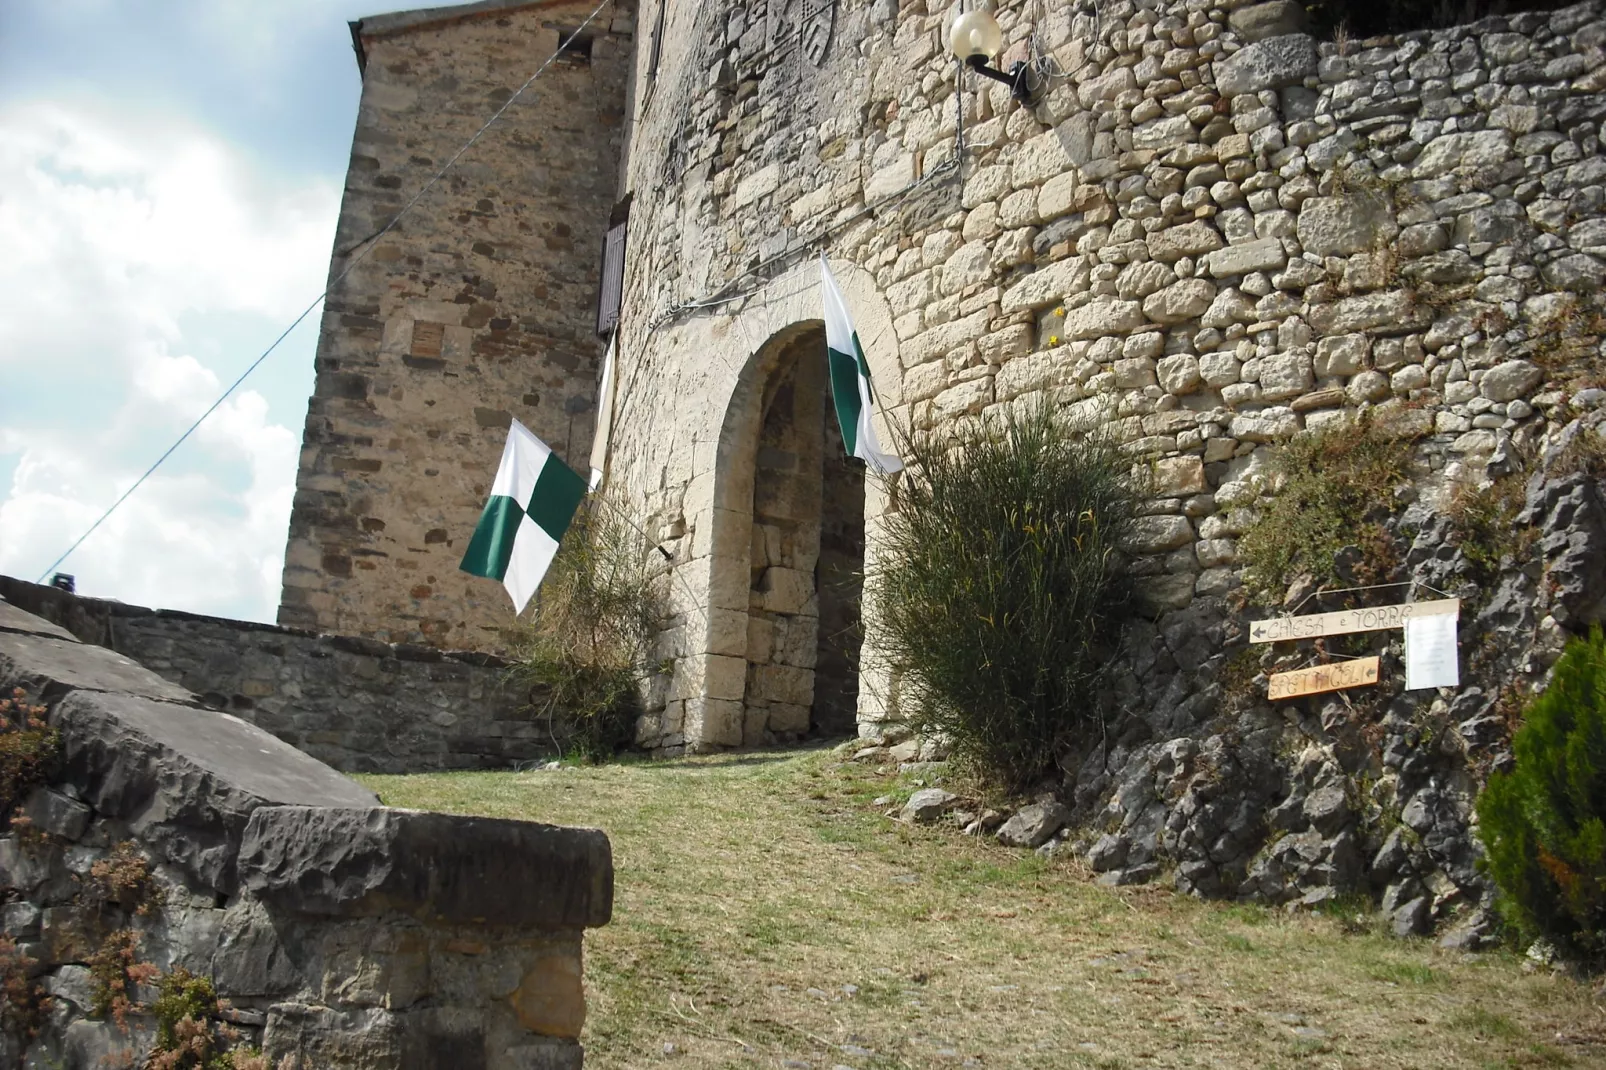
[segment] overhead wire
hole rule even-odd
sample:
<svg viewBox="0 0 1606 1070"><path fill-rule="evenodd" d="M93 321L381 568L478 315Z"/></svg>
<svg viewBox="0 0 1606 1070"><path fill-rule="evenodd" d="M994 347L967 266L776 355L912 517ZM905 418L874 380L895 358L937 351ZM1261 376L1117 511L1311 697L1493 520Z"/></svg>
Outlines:
<svg viewBox="0 0 1606 1070"><path fill-rule="evenodd" d="M83 544L245 381L366 257L378 239L389 233L515 103L520 97L575 41L613 0L601 0L585 19L557 48L508 98L382 228L336 256L348 254L362 248L296 318L158 458L111 506L107 508L79 538L41 573L37 582L42 582Z"/></svg>

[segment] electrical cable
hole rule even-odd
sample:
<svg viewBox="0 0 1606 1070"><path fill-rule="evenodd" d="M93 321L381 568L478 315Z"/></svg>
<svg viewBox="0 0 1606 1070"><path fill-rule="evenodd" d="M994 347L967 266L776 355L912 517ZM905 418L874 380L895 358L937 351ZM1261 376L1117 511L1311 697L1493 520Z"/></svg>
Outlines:
<svg viewBox="0 0 1606 1070"><path fill-rule="evenodd" d="M528 78L382 228L339 255L348 255L352 250L366 246L354 257L310 304L118 499L63 553L41 573L37 582L41 583L90 537L233 393L329 295L372 250L374 242L396 227L403 217L456 165L459 160L512 106L519 98L570 46L612 0L601 0L588 16Z"/></svg>

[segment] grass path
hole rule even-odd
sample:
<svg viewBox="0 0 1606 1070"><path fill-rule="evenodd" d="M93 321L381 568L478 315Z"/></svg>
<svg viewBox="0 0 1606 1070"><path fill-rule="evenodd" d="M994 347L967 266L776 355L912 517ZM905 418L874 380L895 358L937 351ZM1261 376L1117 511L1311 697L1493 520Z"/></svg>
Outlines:
<svg viewBox="0 0 1606 1070"><path fill-rule="evenodd" d="M1346 927L1340 919L1194 901L1161 888L1107 890L1091 884L1083 869L941 830L908 827L882 817L868 802L893 787L887 779L821 750L747 754L557 771L362 778L389 804L604 828L613 842L617 890L613 923L587 935L588 1069L768 1067L870 1070L924 1067L1279 1067L1410 1068L1606 1066L1606 1007L1585 985L1525 970L1510 954L1464 955Z"/></svg>

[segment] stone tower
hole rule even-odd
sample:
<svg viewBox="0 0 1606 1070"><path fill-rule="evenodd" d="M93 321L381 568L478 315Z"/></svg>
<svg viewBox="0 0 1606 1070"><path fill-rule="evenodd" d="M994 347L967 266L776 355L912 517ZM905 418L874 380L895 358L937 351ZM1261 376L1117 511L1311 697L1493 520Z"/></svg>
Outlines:
<svg viewBox="0 0 1606 1070"><path fill-rule="evenodd" d="M362 19L351 26L364 87L333 256L289 534L279 621L289 626L457 648L494 648L513 616L499 587L456 571L458 561L483 505L511 418L518 418L578 469L591 447L601 343L596 332L601 249L617 190L632 29L629 7L611 4L392 230L373 238L591 12L592 3L490 1Z"/></svg>

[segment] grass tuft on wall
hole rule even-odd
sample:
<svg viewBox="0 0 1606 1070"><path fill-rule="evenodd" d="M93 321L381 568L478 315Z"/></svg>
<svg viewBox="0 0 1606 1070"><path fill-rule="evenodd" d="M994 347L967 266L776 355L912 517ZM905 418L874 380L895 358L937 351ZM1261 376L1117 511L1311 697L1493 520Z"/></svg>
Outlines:
<svg viewBox="0 0 1606 1070"><path fill-rule="evenodd" d="M665 614L663 576L655 571L648 541L609 503L594 496L582 504L541 587L534 619L515 635L512 647L513 681L530 689L532 707L569 732L568 746L573 756L590 761L605 761L632 740L640 707L640 687L656 667L649 660L658 627Z"/></svg>

